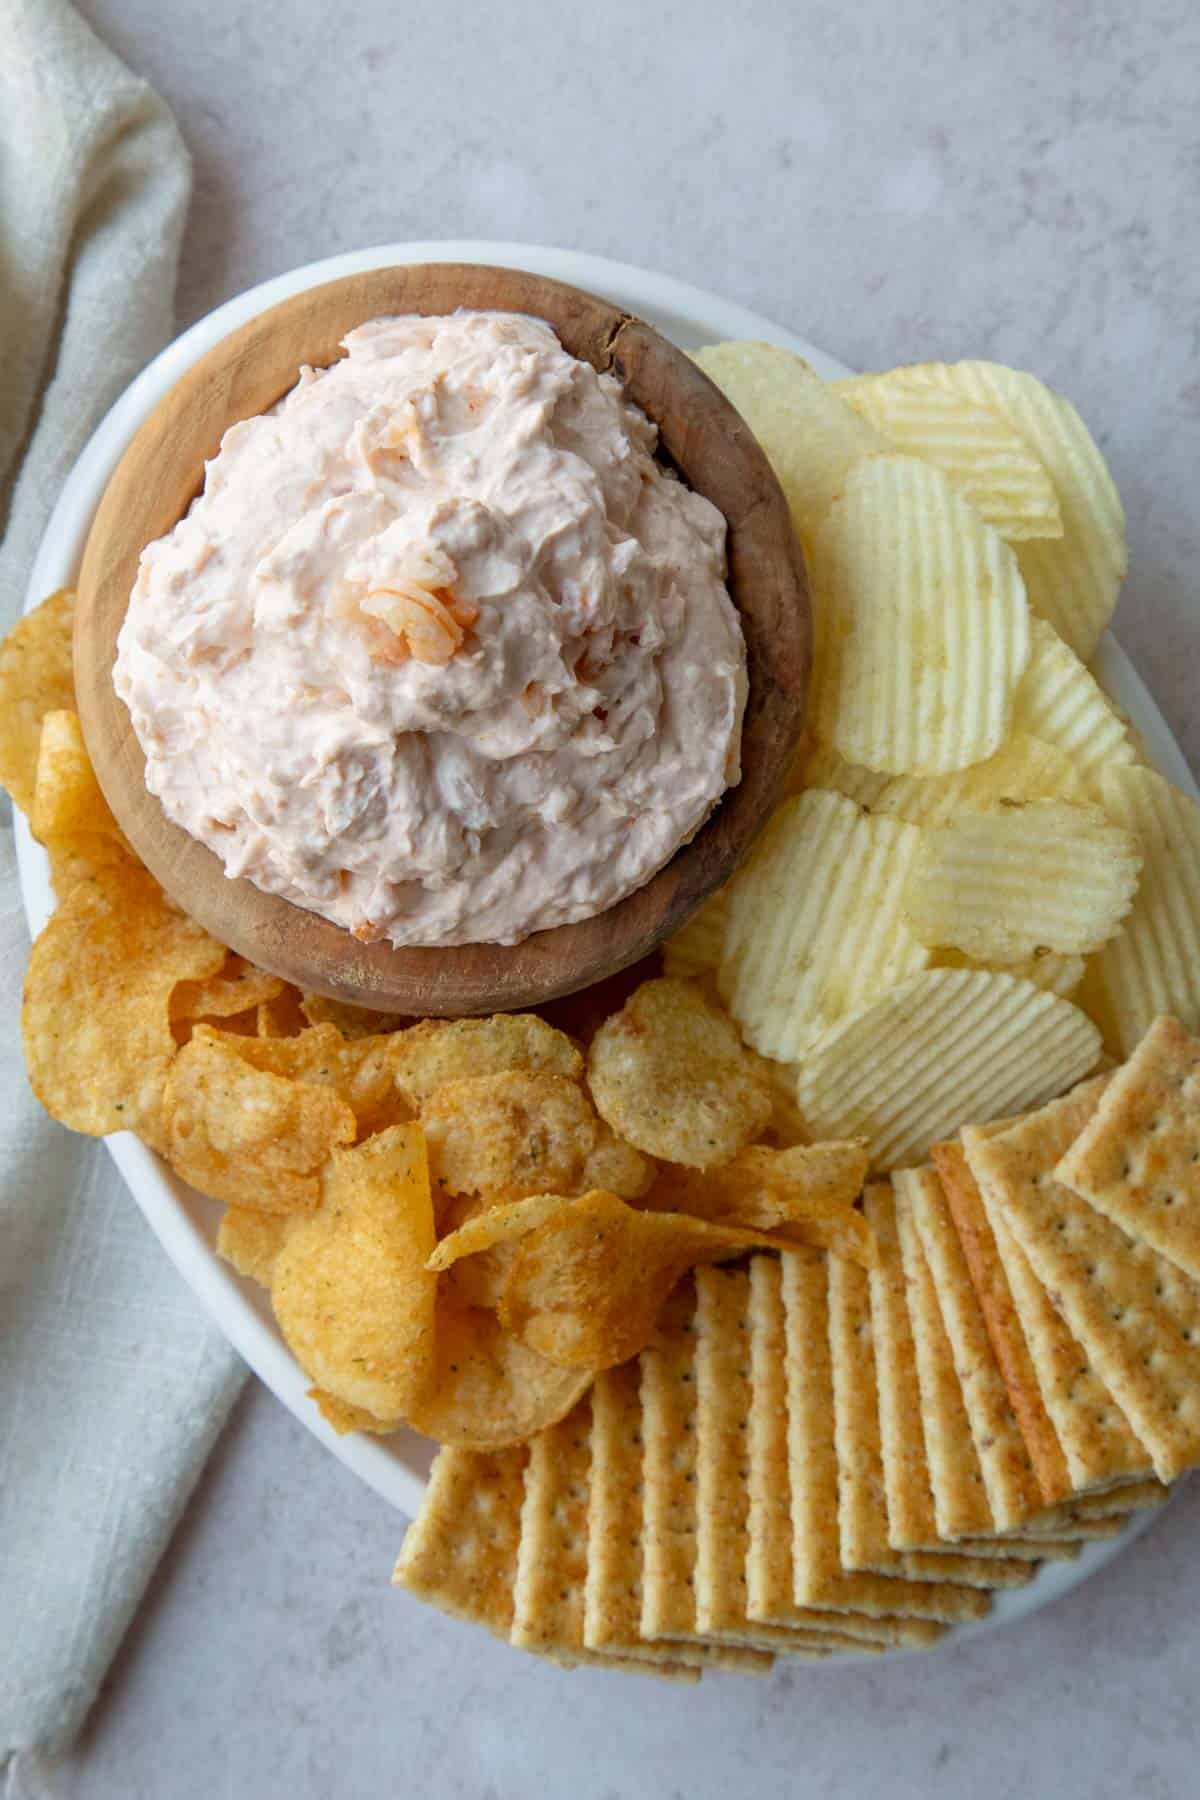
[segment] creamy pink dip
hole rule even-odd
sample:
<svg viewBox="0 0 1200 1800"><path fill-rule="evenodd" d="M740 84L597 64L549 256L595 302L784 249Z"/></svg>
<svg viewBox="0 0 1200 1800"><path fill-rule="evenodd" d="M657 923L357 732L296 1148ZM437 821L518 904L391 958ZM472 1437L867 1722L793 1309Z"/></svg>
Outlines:
<svg viewBox="0 0 1200 1800"><path fill-rule="evenodd" d="M175 530L145 548L119 643L114 680L146 756L146 783L172 819L219 855L226 870L341 924L359 937L415 945L518 941L533 931L593 915L643 884L698 829L726 787L736 782L746 685L744 641L726 586L723 517L654 461L655 430L614 379L567 355L547 325L520 315L463 312L447 317L378 318L347 336L345 358L325 371L306 370L273 412L232 426L206 471L205 489Z"/></svg>

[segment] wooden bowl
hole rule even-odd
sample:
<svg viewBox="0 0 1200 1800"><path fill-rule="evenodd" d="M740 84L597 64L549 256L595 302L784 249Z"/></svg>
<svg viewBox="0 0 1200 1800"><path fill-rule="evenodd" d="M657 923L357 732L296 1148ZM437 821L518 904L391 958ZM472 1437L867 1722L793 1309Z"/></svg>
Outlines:
<svg viewBox="0 0 1200 1800"><path fill-rule="evenodd" d="M213 935L260 966L310 990L373 1008L415 1015L462 1015L529 1007L598 981L645 956L726 879L761 827L777 796L801 730L811 659L811 611L804 569L781 491L760 447L738 414L688 357L646 324L582 290L524 272L476 265L430 264L377 269L305 291L262 313L214 347L187 372L137 431L105 491L86 544L79 584L74 669L82 727L104 794L136 851L167 892ZM339 926L239 878L230 880L216 855L169 820L145 786L143 753L111 680L117 641L144 544L170 531L202 488L204 467L229 425L267 410L294 385L301 363L326 366L340 359L344 334L372 317L400 313L445 314L459 307L524 312L548 321L569 353L621 378L628 396L658 425L662 458L722 512L728 524L729 586L740 615L748 653L749 691L742 745L743 775L697 834L644 886L593 918L536 933L518 945L406 948L360 943Z"/></svg>

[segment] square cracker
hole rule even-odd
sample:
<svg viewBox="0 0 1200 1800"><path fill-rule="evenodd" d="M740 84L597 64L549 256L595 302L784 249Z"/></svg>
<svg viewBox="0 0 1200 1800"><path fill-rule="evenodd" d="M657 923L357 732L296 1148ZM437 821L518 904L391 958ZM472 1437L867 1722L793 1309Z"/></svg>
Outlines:
<svg viewBox="0 0 1200 1800"><path fill-rule="evenodd" d="M1016 1359L1023 1345L1028 1360L1012 1363L1017 1387L1013 1403L1032 1408L1036 1391L1063 1456L1070 1488L1078 1496L1109 1489L1115 1484L1144 1479L1151 1471L1151 1460L1117 1402L1056 1307L998 1209L988 1203L971 1166L971 1153L964 1144L961 1152L963 1173L960 1181L957 1161L948 1191L959 1211L960 1231L966 1220L966 1243L983 1256L988 1290L1005 1294L1013 1312L1009 1315L1002 1300L988 1316Z"/></svg>
<svg viewBox="0 0 1200 1800"><path fill-rule="evenodd" d="M392 1582L457 1618L482 1625L498 1636L508 1639L513 1619L513 1594L528 1448L524 1445L488 1452L442 1447L435 1460L420 1511L408 1527Z"/></svg>
<svg viewBox="0 0 1200 1800"><path fill-rule="evenodd" d="M789 1473L786 1356L786 1320L779 1258L757 1255L750 1262L750 1319L753 1390L748 1438L750 1499L749 1548L746 1567L748 1612L754 1620L785 1620L795 1614L792 1548L791 1494ZM838 1627L881 1643L907 1647L926 1647L943 1635L945 1626L935 1621L897 1616L877 1617L842 1612L837 1617Z"/></svg>
<svg viewBox="0 0 1200 1800"><path fill-rule="evenodd" d="M834 1394L829 1342L826 1258L822 1253L789 1252L781 1258L787 1353L788 1460L792 1507L792 1550L794 1593L796 1604L873 1614L902 1612L945 1622L981 1617L990 1609L990 1596L984 1591L954 1583L917 1581L845 1570L841 1557L838 1518L838 1465L834 1439Z"/></svg>
<svg viewBox="0 0 1200 1800"><path fill-rule="evenodd" d="M838 1477L838 1515L842 1564L847 1570L896 1575L915 1580L955 1581L982 1588L1014 1587L1027 1584L1037 1571L1034 1561L946 1552L932 1555L922 1551L897 1551L889 1545L887 1505L881 1453L878 1391L867 1271L833 1253L828 1258L828 1299Z"/></svg>
<svg viewBox="0 0 1200 1800"><path fill-rule="evenodd" d="M722 1445L728 1438L709 1429L704 1448L700 1436L700 1340L715 1338L713 1308L706 1308L703 1318L690 1281L668 1302L654 1342L640 1357L641 1408L635 1430L641 1447L641 1496L639 1511L643 1565L640 1626L643 1637L668 1638L672 1644L705 1634L741 1648L744 1656L759 1651L807 1655L839 1650L870 1650L883 1640L879 1634L846 1630L827 1614L793 1608L787 1619L768 1624L753 1622L736 1606L736 1584L727 1560L731 1549L744 1570L745 1542L739 1543L739 1517L749 1509L744 1475L739 1499L735 1470L723 1466ZM719 1608L709 1607L707 1629L702 1632L697 1596L702 1538L708 1565L720 1585ZM708 1391L737 1374L733 1357L706 1358ZM626 1404L624 1464L629 1470L634 1417ZM728 1471L732 1492L718 1492L719 1479Z"/></svg>
<svg viewBox="0 0 1200 1800"><path fill-rule="evenodd" d="M1127 1234L1169 1259L1194 1280L1200 1280L1200 1042L1189 1035L1175 1018L1165 1015L1156 1019L1123 1068L1112 1077L1093 1116L1054 1170L1054 1179L1082 1196Z"/></svg>
<svg viewBox="0 0 1200 1800"><path fill-rule="evenodd" d="M888 1515L890 1546L929 1554L968 1553L977 1557L1072 1560L1080 1553L1078 1543L1009 1535L1002 1539L977 1535L949 1542L939 1537L930 1468L922 1423L922 1402L906 1294L906 1282L896 1226L894 1198L890 1181L868 1187L863 1208L876 1236L878 1259L869 1276L879 1409L881 1454ZM943 1433L958 1442L959 1427L973 1457L974 1450L956 1381L938 1388L939 1402L947 1417Z"/></svg>
<svg viewBox="0 0 1200 1800"><path fill-rule="evenodd" d="M935 1168L927 1167L898 1172L893 1182L901 1241L912 1224L917 1232L936 1294L943 1329L950 1347L994 1522L1002 1533L1024 1526L1045 1509L1041 1489L988 1336L985 1321ZM913 1319L915 1332L927 1328L922 1314Z"/></svg>
<svg viewBox="0 0 1200 1800"><path fill-rule="evenodd" d="M1096 1111L1104 1083L1090 1082L992 1139L973 1129L963 1133L964 1146L992 1218L1003 1218L1043 1286L1053 1293L1070 1329L1151 1456L1160 1480L1170 1481L1200 1460L1200 1289L1172 1263L1128 1235L1070 1189L1053 1180L1053 1171Z"/></svg>
<svg viewBox="0 0 1200 1800"><path fill-rule="evenodd" d="M642 1600L642 1445L640 1379L636 1361L598 1373L591 1395L592 1416L590 1471L583 1606L583 1642L588 1650L633 1653L754 1673L770 1666L770 1659L751 1650L721 1645L674 1641L647 1645L640 1632Z"/></svg>
<svg viewBox="0 0 1200 1800"><path fill-rule="evenodd" d="M580 1663L625 1668L629 1671L678 1679L697 1679L696 1668L685 1666L669 1647L635 1644L608 1651L588 1650L584 1640L584 1591L587 1555L587 1517L590 1475L591 1403L586 1396L566 1419L530 1440L513 1595L513 1616L510 1640L515 1646L569 1665Z"/></svg>

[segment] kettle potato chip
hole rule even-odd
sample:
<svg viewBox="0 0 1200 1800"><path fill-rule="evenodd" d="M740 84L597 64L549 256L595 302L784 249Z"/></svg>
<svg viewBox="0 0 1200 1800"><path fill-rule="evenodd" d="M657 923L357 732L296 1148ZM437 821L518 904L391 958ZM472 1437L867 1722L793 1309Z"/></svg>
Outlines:
<svg viewBox="0 0 1200 1800"><path fill-rule="evenodd" d="M16 806L29 817L33 807L42 722L48 712L75 708L72 644L75 592L66 589L56 592L20 620L0 643L0 785L9 792Z"/></svg>
<svg viewBox="0 0 1200 1800"><path fill-rule="evenodd" d="M865 1218L854 1206L863 1190L870 1160L864 1139L849 1139L777 1150L761 1145L750 1146L724 1166L706 1171L665 1167L641 1204L646 1208L683 1213L712 1222L770 1233L779 1248L795 1245L831 1250L868 1266L873 1258L873 1239Z"/></svg>
<svg viewBox="0 0 1200 1800"><path fill-rule="evenodd" d="M682 1214L635 1210L610 1192L594 1191L569 1201L521 1237L500 1297L499 1322L521 1342L558 1365L595 1371L628 1360L648 1343L665 1300L687 1270L700 1264L731 1259L754 1247L774 1244L764 1233L712 1223Z"/></svg>
<svg viewBox="0 0 1200 1800"><path fill-rule="evenodd" d="M33 944L25 984L21 1019L26 1063L32 1089L48 1112L70 1128L94 1137L129 1128L157 1148L164 1142L163 1091L176 1048L169 1017L171 993L180 981L207 979L222 966L227 952L204 931L172 906L152 878L141 869L121 866L75 885Z"/></svg>
<svg viewBox="0 0 1200 1800"><path fill-rule="evenodd" d="M450 1194L486 1194L494 1203L546 1192L578 1194L600 1181L631 1198L645 1191L653 1177L653 1168L635 1148L620 1141L598 1117L579 1084L561 1075L520 1069L445 1083L424 1102L420 1113L430 1146L430 1160L435 1186Z"/></svg>
<svg viewBox="0 0 1200 1800"><path fill-rule="evenodd" d="M559 1367L536 1353L503 1328L493 1312L463 1304L443 1277L438 1283L435 1314L433 1375L425 1391L408 1405L407 1420L416 1430L445 1444L462 1448L493 1449L526 1441L568 1414L592 1383L592 1371Z"/></svg>
<svg viewBox="0 0 1200 1800"><path fill-rule="evenodd" d="M123 840L98 783L87 752L78 715L73 710L61 709L47 712L42 719L30 823L35 836L44 842L85 832Z"/></svg>
<svg viewBox="0 0 1200 1800"><path fill-rule="evenodd" d="M294 1216L271 1214L230 1204L226 1208L218 1227L217 1253L241 1274L269 1289L275 1263L291 1229Z"/></svg>
<svg viewBox="0 0 1200 1800"><path fill-rule="evenodd" d="M449 1020L427 1020L414 1025L402 1033L394 1047L396 1080L417 1109L446 1083L520 1070L549 1074L576 1080L582 1075L582 1057L570 1039L532 1013Z"/></svg>
<svg viewBox="0 0 1200 1800"><path fill-rule="evenodd" d="M171 1068L163 1101L166 1124L166 1152L174 1169L197 1189L232 1205L268 1213L312 1212L320 1200L320 1172L333 1151L354 1142L356 1120L348 1101L330 1086L254 1065L245 1054L247 1046L259 1047L260 1042L199 1025Z"/></svg>
<svg viewBox="0 0 1200 1800"><path fill-rule="evenodd" d="M600 1115L629 1142L648 1155L701 1168L726 1161L764 1129L772 1114L772 1085L764 1063L743 1045L734 1026L695 986L675 979L647 981L596 1033L589 1050L588 1079Z"/></svg>
<svg viewBox="0 0 1200 1800"><path fill-rule="evenodd" d="M424 1268L435 1238L423 1136L418 1126L397 1125L356 1147L334 1151L321 1175L321 1205L313 1215L293 1224L271 1270L271 1300L279 1326L293 1354L319 1387L345 1405L362 1409L381 1422L400 1421L424 1392L433 1377L436 1279Z"/></svg>

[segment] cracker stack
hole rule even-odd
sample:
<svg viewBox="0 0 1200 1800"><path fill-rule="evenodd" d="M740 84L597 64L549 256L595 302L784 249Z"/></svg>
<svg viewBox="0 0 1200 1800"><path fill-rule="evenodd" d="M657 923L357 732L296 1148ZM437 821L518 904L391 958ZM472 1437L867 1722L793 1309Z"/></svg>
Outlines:
<svg viewBox="0 0 1200 1800"><path fill-rule="evenodd" d="M691 1681L706 1667L761 1673L778 1654L813 1657L932 1645L952 1625L984 1617L994 1592L1028 1583L1042 1560L1074 1558L1083 1542L1119 1533L1133 1510L1163 1503L1168 1484L1200 1457L1200 1046L1172 1019L1157 1020L1125 1066L1022 1118L971 1129L934 1149L933 1163L870 1185L862 1205L877 1246L872 1268L814 1248L699 1271L672 1296L653 1344L634 1362L606 1371L568 1419L518 1450L440 1453L424 1508L405 1541L395 1580L434 1602L564 1666L587 1663Z"/></svg>

